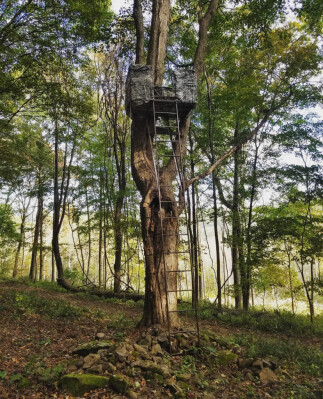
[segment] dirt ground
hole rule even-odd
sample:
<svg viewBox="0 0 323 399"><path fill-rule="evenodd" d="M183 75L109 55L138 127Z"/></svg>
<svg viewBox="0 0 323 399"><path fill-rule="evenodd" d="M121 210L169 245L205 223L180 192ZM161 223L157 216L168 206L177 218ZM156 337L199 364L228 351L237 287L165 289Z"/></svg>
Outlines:
<svg viewBox="0 0 323 399"><path fill-rule="evenodd" d="M140 334L135 326L139 319L142 311L140 307L123 303L113 303L89 297L82 297L70 293L51 291L15 283L0 283L0 398L62 398L66 399L74 397L58 390L56 381L59 377L57 365L70 359L72 350L83 343L92 341L98 332L102 332L111 337L118 335L123 339L127 337L133 340ZM323 399L323 379L302 373L292 365L285 364L281 367L283 371L275 384L263 385L259 381L245 380L235 363L210 369L209 365L197 361L196 372L204 375L205 387L203 384L187 394L187 398L240 398L286 398L290 399L305 398ZM22 309L19 313L19 304L11 309L7 298L22 294L35 292L38 297L47 298L53 301L63 300L74 307L82 310L82 314L71 321L68 317L52 318ZM234 335L238 336L251 333L246 330L214 322L200 321L200 331L210 330L225 338ZM137 393L137 398L150 398L175 397L170 393L150 386L148 382L140 381L140 388ZM318 351L322 350L322 340L318 338L298 337L298 341L301 345L315 347ZM101 389L84 395L84 397L104 399L118 397L123 397ZM279 339L279 335L256 332L258 337ZM22 376L28 378L29 386L19 386ZM192 321L186 317L182 324L189 326ZM243 349L235 348L236 353L243 355ZM215 387L212 392L206 388L211 386ZM289 339L282 335L281 339ZM1 302L5 307L1 309Z"/></svg>

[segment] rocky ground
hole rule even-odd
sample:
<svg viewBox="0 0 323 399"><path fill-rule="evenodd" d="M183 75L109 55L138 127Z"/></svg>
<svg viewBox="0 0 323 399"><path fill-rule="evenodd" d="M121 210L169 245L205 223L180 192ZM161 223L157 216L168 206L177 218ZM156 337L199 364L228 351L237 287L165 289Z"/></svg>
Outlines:
<svg viewBox="0 0 323 399"><path fill-rule="evenodd" d="M270 354L270 349L264 357L246 350L244 340L253 339L249 332L229 326L202 321L201 326L201 343L198 348L195 335L179 334L169 343L166 332L159 327L140 331L134 327L140 317L141 308L132 303L114 303L66 293L8 283L0 285L0 398L142 398L294 398L323 398L323 382L317 365L313 363L313 370L302 370L296 362L285 361L284 356L277 357ZM298 338L297 345L321 351L322 340L305 338ZM285 337L272 337L268 334L259 333L257 338L267 341L271 339L290 340L291 349L295 347L295 338ZM183 322L183 326L191 324L187 317Z"/></svg>

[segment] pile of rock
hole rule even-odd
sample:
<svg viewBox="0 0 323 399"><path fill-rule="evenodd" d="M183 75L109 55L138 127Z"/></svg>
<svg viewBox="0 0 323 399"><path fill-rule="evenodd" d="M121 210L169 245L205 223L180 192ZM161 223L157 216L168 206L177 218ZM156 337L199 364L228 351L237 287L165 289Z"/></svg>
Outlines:
<svg viewBox="0 0 323 399"><path fill-rule="evenodd" d="M62 377L59 382L59 387L75 395L81 395L94 389L103 388L105 392L109 392L111 398L116 398L121 394L133 399L146 397L149 392L156 392L156 397L186 398L189 391L198 391L203 397L207 394L205 389L208 385L212 392L212 386L203 378L203 367L206 371L205 361L220 367L229 367L242 370L246 379L253 382L260 381L264 386L278 379L274 371L278 367L274 359L250 359L240 358L232 347L212 333L203 341L198 354L200 371L184 369L181 364L183 357L173 355L196 353L197 337L182 333L169 340L166 333L160 329L156 328L143 332L139 338L120 341L111 337L107 338L103 333L98 333L95 340L82 345L73 351L74 358L70 361L67 367L67 374Z"/></svg>
<svg viewBox="0 0 323 399"><path fill-rule="evenodd" d="M253 381L255 377L258 377L261 382L265 385L267 385L278 380L278 378L274 371L276 370L278 365L276 359L272 358L264 359L258 359L248 358L244 359L240 357L237 362L239 368L245 371L245 375L246 379Z"/></svg>
<svg viewBox="0 0 323 399"><path fill-rule="evenodd" d="M171 357L166 350L170 347L166 333L154 330L145 332L135 343L128 339L118 342L113 339L105 339L104 333L97 334L96 340L82 345L72 352L75 358L70 361L67 367L67 374L62 377L59 382L59 387L75 395L80 395L97 388L103 388L110 389L119 394L126 393L131 399L139 396L133 391L141 387L140 382L144 379L153 381L172 393L173 397L178 398L186 397L185 392L192 388L185 382L190 379L192 375L179 375L175 376L176 372L171 367ZM191 348L194 337L180 335L171 342L173 349L180 350Z"/></svg>

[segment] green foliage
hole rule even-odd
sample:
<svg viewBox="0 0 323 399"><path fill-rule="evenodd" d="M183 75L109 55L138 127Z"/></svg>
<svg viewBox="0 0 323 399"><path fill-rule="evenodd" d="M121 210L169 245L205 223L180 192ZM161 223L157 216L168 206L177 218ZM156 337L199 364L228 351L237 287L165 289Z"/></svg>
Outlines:
<svg viewBox="0 0 323 399"><path fill-rule="evenodd" d="M26 276L24 277L20 277L15 279L11 278L1 278L1 282L9 283L13 283L19 285L28 285L26 286L41 288L45 290L59 292L64 293L68 291L64 288L60 286L55 282L52 282L47 280L35 281L35 282L31 280Z"/></svg>
<svg viewBox="0 0 323 399"><path fill-rule="evenodd" d="M125 314L121 312L117 312L117 313L113 315L109 323L109 327L121 332L129 329L134 327L135 325L135 321L127 317L126 316Z"/></svg>
<svg viewBox="0 0 323 399"><path fill-rule="evenodd" d="M2 248L4 246L10 244L18 240L18 235L16 229L16 225L13 220L13 214L12 210L10 206L6 204L0 204L0 244Z"/></svg>
<svg viewBox="0 0 323 399"><path fill-rule="evenodd" d="M59 363L53 367L48 367L44 364L43 360L35 355L29 356L29 358L24 368L24 375L31 376L35 378L39 381L46 384L50 385L55 383L58 379L65 371L65 369L63 365Z"/></svg>
<svg viewBox="0 0 323 399"><path fill-rule="evenodd" d="M230 309L224 309L222 313L218 313L213 304L205 302L199 306L199 317L202 319L211 320L218 319L226 324L230 324L238 327L242 327L274 333L281 333L290 335L309 336L321 336L323 333L323 319L322 315L317 315L312 325L309 316L300 314L296 314L286 311L267 311L249 310L248 312Z"/></svg>
<svg viewBox="0 0 323 399"><path fill-rule="evenodd" d="M85 314L85 310L71 305L66 301L61 299L54 299L42 297L37 294L37 292L22 292L18 291L16 292L10 291L4 301L5 305L13 306L15 315L18 316L25 314L37 314L51 319L62 318L72 320L82 316Z"/></svg>
<svg viewBox="0 0 323 399"><path fill-rule="evenodd" d="M297 343L281 339L272 339L268 338L264 339L255 338L249 335L235 337L236 343L246 348L247 356L265 358L263 357L273 356L281 360L289 362L299 368L301 372L316 376L322 375L323 369L323 354L315 348Z"/></svg>

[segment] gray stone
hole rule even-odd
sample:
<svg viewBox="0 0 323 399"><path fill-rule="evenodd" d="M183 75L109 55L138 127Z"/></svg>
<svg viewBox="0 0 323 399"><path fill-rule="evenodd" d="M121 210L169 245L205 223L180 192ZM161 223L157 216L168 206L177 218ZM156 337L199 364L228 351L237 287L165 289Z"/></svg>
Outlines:
<svg viewBox="0 0 323 399"><path fill-rule="evenodd" d="M216 358L217 364L222 365L227 365L232 362L237 360L238 356L232 352L230 351L217 351L216 356Z"/></svg>
<svg viewBox="0 0 323 399"><path fill-rule="evenodd" d="M178 374L176 377L176 378L178 381L189 382L191 380L192 376L191 374Z"/></svg>
<svg viewBox="0 0 323 399"><path fill-rule="evenodd" d="M132 365L134 367L138 367L144 370L149 371L153 373L156 373L161 375L165 378L169 378L171 375L170 370L165 366L159 365L151 361L147 361L139 360L140 361L133 362Z"/></svg>
<svg viewBox="0 0 323 399"><path fill-rule="evenodd" d="M98 364L93 366L88 369L87 370L88 373L93 374L102 374L103 372L103 366L102 364Z"/></svg>
<svg viewBox="0 0 323 399"><path fill-rule="evenodd" d="M153 355L162 355L163 353L161 346L157 343L158 344L154 344L151 349L152 356Z"/></svg>
<svg viewBox="0 0 323 399"><path fill-rule="evenodd" d="M95 365L99 363L101 359L99 354L88 354L84 359L83 369L87 369L90 368Z"/></svg>
<svg viewBox="0 0 323 399"><path fill-rule="evenodd" d="M261 370L264 368L263 361L260 359L257 360L252 363L252 367L256 369Z"/></svg>
<svg viewBox="0 0 323 399"><path fill-rule="evenodd" d="M125 347L121 346L115 349L115 354L116 354L118 358L121 362L126 360L126 359L129 355L129 353Z"/></svg>
<svg viewBox="0 0 323 399"><path fill-rule="evenodd" d="M77 359L72 359L69 363L67 368L69 373L73 372L83 367L84 362L83 358L79 358Z"/></svg>
<svg viewBox="0 0 323 399"><path fill-rule="evenodd" d="M102 364L103 370L110 372L108 373L114 373L116 371L116 367L111 363L109 362L105 362Z"/></svg>
<svg viewBox="0 0 323 399"><path fill-rule="evenodd" d="M114 345L115 344L111 341L91 341L91 342L84 344L80 346L72 352L72 354L76 354L78 355L85 356L91 353L96 353L101 349L111 349Z"/></svg>
<svg viewBox="0 0 323 399"><path fill-rule="evenodd" d="M110 387L114 390L119 393L125 393L127 389L129 384L128 382L123 376L119 375L111 375L109 381Z"/></svg>
<svg viewBox="0 0 323 399"><path fill-rule="evenodd" d="M245 375L245 380L248 381L253 381L254 379L254 377L251 371L247 371L247 373Z"/></svg>
<svg viewBox="0 0 323 399"><path fill-rule="evenodd" d="M157 339L160 344L162 345L166 343L168 343L168 339L166 335L167 334L162 334L158 335Z"/></svg>
<svg viewBox="0 0 323 399"><path fill-rule="evenodd" d="M134 350L134 346L128 343L126 343L125 348L126 348L128 352L132 352Z"/></svg>
<svg viewBox="0 0 323 399"><path fill-rule="evenodd" d="M184 391L175 383L173 382L167 385L167 386L170 390L171 393L175 394L179 392L181 393Z"/></svg>
<svg viewBox="0 0 323 399"><path fill-rule="evenodd" d="M244 368L248 368L252 366L253 360L252 358L246 358L248 359L240 358L239 358L237 362L238 366L243 369Z"/></svg>
<svg viewBox="0 0 323 399"><path fill-rule="evenodd" d="M62 389L66 390L74 395L82 395L86 392L99 388L103 388L109 384L109 379L106 377L89 374L69 374L62 377L59 381L58 386Z"/></svg>
<svg viewBox="0 0 323 399"><path fill-rule="evenodd" d="M265 385L267 385L272 382L277 381L278 377L276 375L272 370L268 368L265 368L261 370L259 376L261 382Z"/></svg>
<svg viewBox="0 0 323 399"><path fill-rule="evenodd" d="M133 345L135 350L141 354L143 353L145 354L147 353L147 349L143 346L138 344L135 344Z"/></svg>

